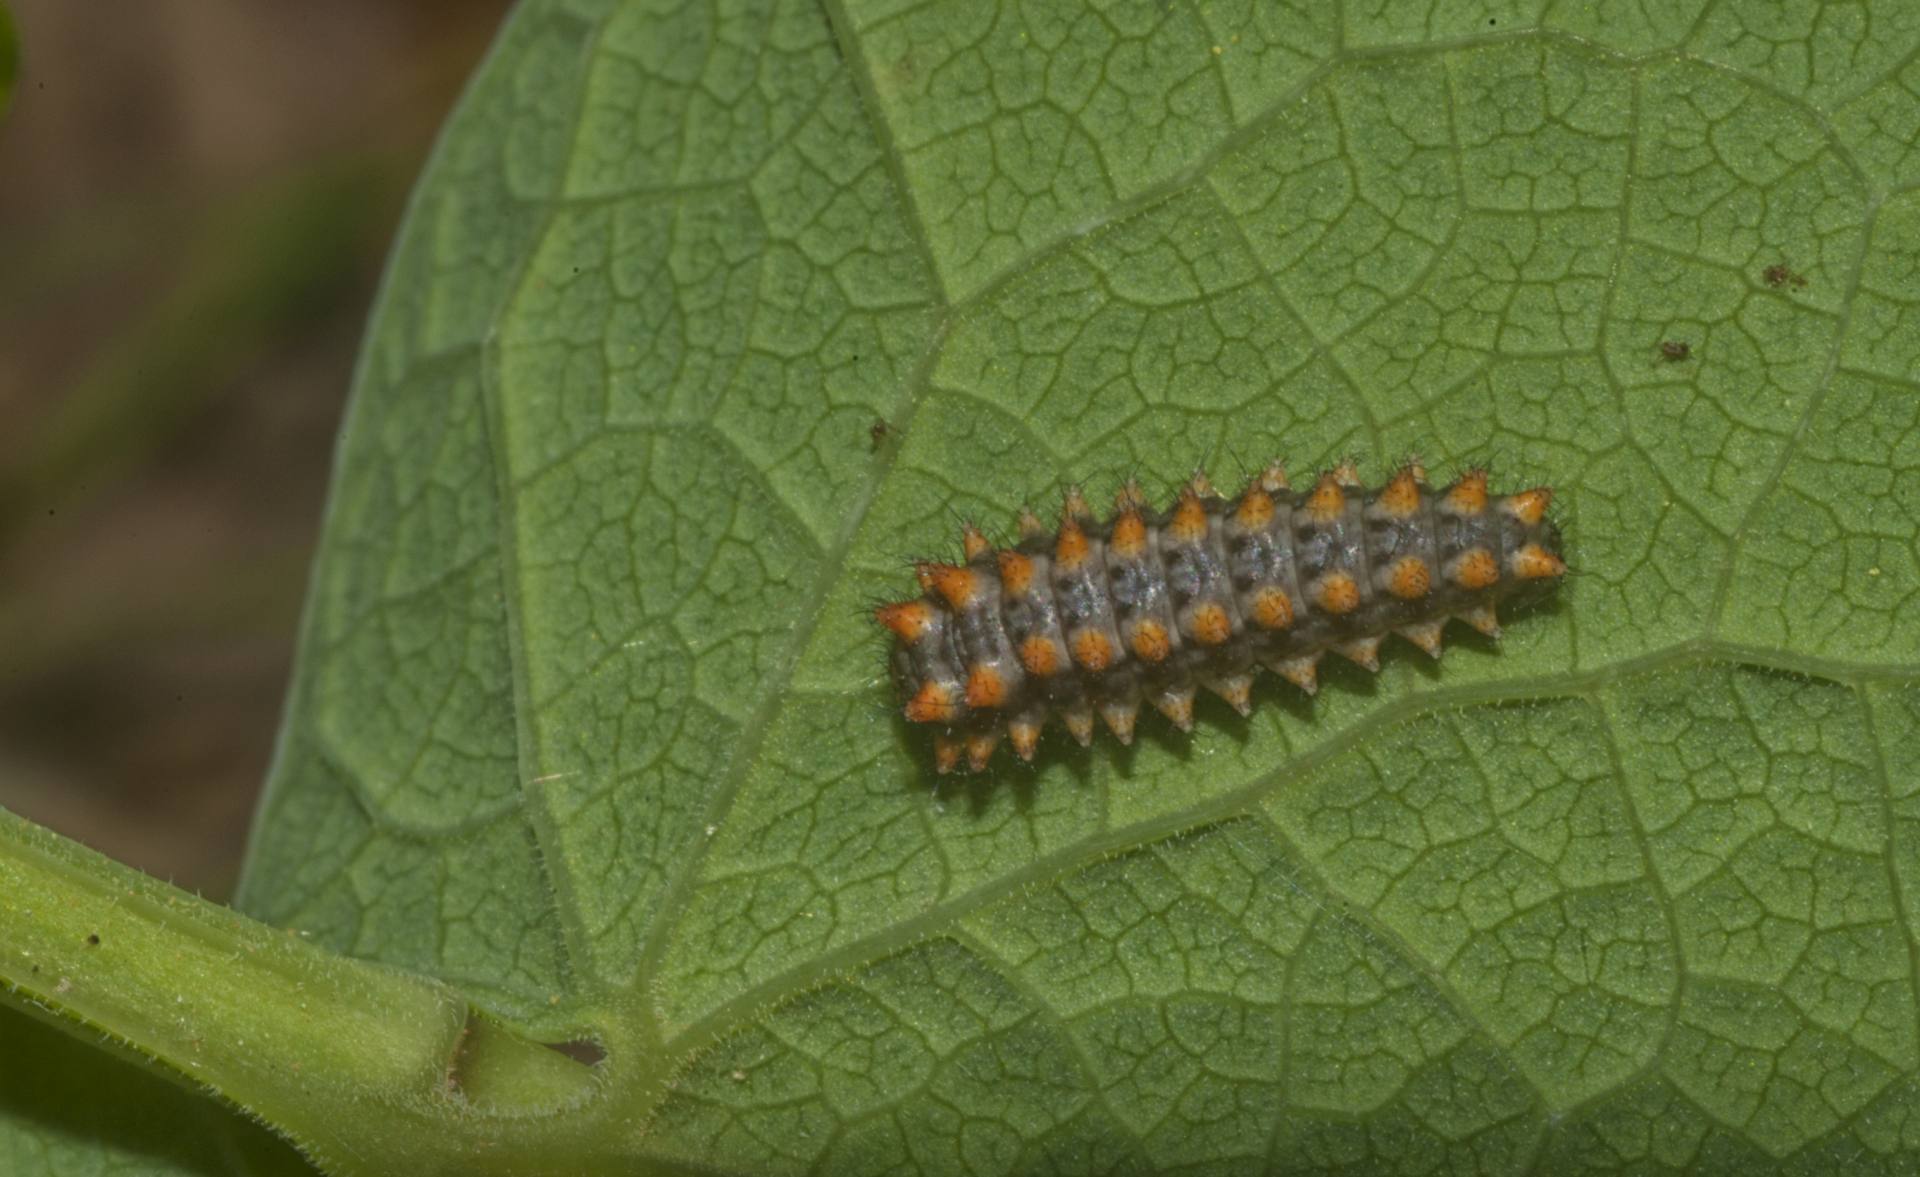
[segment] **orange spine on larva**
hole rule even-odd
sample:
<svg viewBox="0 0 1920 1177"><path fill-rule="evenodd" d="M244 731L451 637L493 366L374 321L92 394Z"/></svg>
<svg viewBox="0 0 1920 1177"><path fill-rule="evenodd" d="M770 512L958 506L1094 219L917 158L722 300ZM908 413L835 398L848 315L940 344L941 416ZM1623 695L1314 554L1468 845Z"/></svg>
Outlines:
<svg viewBox="0 0 1920 1177"><path fill-rule="evenodd" d="M1204 686L1244 714L1250 710L1253 676L1263 666L1312 694L1321 658L1330 650L1372 671L1383 639L1395 633L1437 658L1446 621L1457 618L1497 637L1496 604L1549 592L1567 572L1558 529L1545 515L1553 492L1543 487L1493 497L1484 470L1469 470L1443 491L1433 492L1417 462L1402 467L1379 491L1367 491L1345 463L1296 494L1275 462L1231 502L1215 494L1204 474L1196 474L1165 514L1150 509L1132 482L1119 493L1113 518L1096 524L1077 491L1070 491L1060 528L1050 534L1031 512L1021 513L1019 543L998 552L969 524L964 533L965 564L919 564L922 598L879 606L875 618L894 635L889 664L909 722L934 725L937 769L982 771L1008 735L1021 759L1032 760L1045 722L1057 716L1081 745L1090 743L1097 714L1123 743L1131 743L1140 702L1149 702L1182 730L1191 728L1196 690Z"/></svg>

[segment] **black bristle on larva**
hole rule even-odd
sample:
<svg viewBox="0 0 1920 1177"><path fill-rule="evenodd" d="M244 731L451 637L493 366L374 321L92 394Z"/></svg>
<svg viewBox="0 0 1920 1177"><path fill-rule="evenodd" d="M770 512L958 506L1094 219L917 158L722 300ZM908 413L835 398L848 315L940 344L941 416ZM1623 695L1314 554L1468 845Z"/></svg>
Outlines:
<svg viewBox="0 0 1920 1177"><path fill-rule="evenodd" d="M1254 674L1264 666L1312 694L1319 660L1331 650L1372 671L1383 639L1398 633L1437 659L1446 622L1456 618L1497 637L1496 605L1549 592L1567 572L1557 527L1545 517L1552 491L1544 486L1494 498L1483 470L1469 470L1441 492L1430 489L1420 464L1409 462L1378 490L1363 488L1351 463L1324 473L1305 491L1294 491L1278 462L1269 466L1234 500L1222 498L1198 472L1164 513L1151 510L1132 481L1119 492L1112 518L1097 523L1077 489L1068 491L1060 525L1052 530L1023 510L1016 545L996 551L973 524L963 525L964 564L917 564L921 598L878 606L874 615L894 636L889 665L910 722L934 726L937 768L982 771L1004 737L1030 761L1045 722L1056 716L1083 747L1091 741L1097 715L1123 744L1131 742L1140 701L1150 702L1183 730L1191 729L1196 690L1206 686L1246 715Z"/></svg>

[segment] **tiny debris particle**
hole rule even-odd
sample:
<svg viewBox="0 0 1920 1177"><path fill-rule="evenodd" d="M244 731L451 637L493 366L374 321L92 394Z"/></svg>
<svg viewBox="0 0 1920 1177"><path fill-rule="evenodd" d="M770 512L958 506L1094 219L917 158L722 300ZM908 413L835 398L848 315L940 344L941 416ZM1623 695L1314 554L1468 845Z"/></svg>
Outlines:
<svg viewBox="0 0 1920 1177"><path fill-rule="evenodd" d="M96 947L100 945L101 939L97 933L90 933L85 940L90 947Z"/></svg>
<svg viewBox="0 0 1920 1177"><path fill-rule="evenodd" d="M1790 285L1797 290L1808 286L1808 280L1802 275L1793 270L1783 263L1776 263L1763 270L1763 279L1770 288L1777 289Z"/></svg>
<svg viewBox="0 0 1920 1177"><path fill-rule="evenodd" d="M1673 340L1663 340L1659 345L1661 356L1666 362L1682 362L1691 358L1691 344L1685 341Z"/></svg>
<svg viewBox="0 0 1920 1177"><path fill-rule="evenodd" d="M1882 574L1882 570L1876 566L1872 566L1867 569L1867 574L1872 577L1877 577Z"/></svg>
<svg viewBox="0 0 1920 1177"><path fill-rule="evenodd" d="M877 451L894 429L885 419L875 419L869 430L872 450Z"/></svg>

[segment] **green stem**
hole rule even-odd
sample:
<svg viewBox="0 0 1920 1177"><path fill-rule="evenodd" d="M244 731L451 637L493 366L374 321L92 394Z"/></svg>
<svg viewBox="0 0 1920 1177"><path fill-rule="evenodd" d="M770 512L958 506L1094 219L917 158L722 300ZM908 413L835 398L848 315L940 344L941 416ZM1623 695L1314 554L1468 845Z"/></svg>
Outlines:
<svg viewBox="0 0 1920 1177"><path fill-rule="evenodd" d="M0 810L0 988L16 1004L53 1010L72 1028L104 1032L183 1078L212 1089L287 1135L330 1173L560 1172L576 1161L585 1111L598 1092L594 1071L481 1015L453 990L435 981L333 954L131 870L9 813Z"/></svg>

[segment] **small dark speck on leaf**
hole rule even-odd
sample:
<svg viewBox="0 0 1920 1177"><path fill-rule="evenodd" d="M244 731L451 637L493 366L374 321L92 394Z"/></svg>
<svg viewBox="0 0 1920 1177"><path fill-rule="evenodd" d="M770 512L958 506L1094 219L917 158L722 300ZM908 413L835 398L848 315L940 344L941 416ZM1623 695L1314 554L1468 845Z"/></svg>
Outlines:
<svg viewBox="0 0 1920 1177"><path fill-rule="evenodd" d="M1763 279L1770 288L1777 289L1790 285L1796 290L1807 286L1808 280L1802 275L1793 270L1783 263L1776 263L1763 270Z"/></svg>
<svg viewBox="0 0 1920 1177"><path fill-rule="evenodd" d="M872 424L869 431L872 449L876 452L893 430L893 427L885 419L876 419Z"/></svg>
<svg viewBox="0 0 1920 1177"><path fill-rule="evenodd" d="M87 943L90 947L96 947L100 945L101 939L97 933L91 933L86 937Z"/></svg>
<svg viewBox="0 0 1920 1177"><path fill-rule="evenodd" d="M1668 362L1682 362L1691 358L1691 344L1685 341L1665 340L1658 345L1662 359Z"/></svg>

